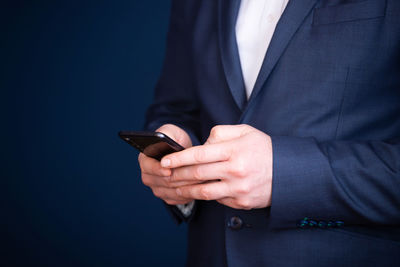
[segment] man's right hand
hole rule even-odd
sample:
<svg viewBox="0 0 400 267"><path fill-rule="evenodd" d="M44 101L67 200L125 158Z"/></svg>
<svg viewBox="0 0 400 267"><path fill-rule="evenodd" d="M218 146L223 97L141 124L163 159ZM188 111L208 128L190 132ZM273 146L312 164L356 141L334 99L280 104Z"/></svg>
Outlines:
<svg viewBox="0 0 400 267"><path fill-rule="evenodd" d="M176 194L176 188L180 186L195 184L199 184L198 180L179 182L170 182L170 177L172 174L172 169L161 167L160 162L155 159L148 157L142 153L140 153L138 159L141 170L142 182L147 186L151 188L154 195L163 200L170 205L185 204L190 202L194 199L189 199L181 197ZM190 137L183 129L171 124L165 124L156 130L157 132L161 132L167 135L185 148L191 147L192 143Z"/></svg>

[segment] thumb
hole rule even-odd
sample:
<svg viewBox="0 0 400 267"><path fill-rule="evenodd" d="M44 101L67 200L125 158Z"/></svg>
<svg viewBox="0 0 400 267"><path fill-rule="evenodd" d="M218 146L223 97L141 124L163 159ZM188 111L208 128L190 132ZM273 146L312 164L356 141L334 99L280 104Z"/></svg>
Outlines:
<svg viewBox="0 0 400 267"><path fill-rule="evenodd" d="M185 148L191 147L192 143L190 138L188 134L184 130L177 126L172 124L165 124L155 131L160 132L166 135Z"/></svg>
<svg viewBox="0 0 400 267"><path fill-rule="evenodd" d="M211 129L210 134L205 144L212 144L227 141L238 138L254 130L254 128L248 125L242 124L240 125L219 125L215 126Z"/></svg>

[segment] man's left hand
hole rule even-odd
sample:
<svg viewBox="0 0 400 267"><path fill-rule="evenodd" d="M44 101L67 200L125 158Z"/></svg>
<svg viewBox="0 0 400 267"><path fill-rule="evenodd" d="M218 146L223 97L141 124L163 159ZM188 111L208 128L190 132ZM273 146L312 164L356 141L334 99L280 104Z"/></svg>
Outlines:
<svg viewBox="0 0 400 267"><path fill-rule="evenodd" d="M177 188L177 194L188 199L215 200L224 205L237 209L245 209L264 208L271 205L272 178L273 158L271 138L266 134L248 125L226 125L213 127L207 141L204 145L192 147L166 156L161 160L161 166L174 169L170 181L191 181L195 180L204 181L204 183L193 185L184 186Z"/></svg>

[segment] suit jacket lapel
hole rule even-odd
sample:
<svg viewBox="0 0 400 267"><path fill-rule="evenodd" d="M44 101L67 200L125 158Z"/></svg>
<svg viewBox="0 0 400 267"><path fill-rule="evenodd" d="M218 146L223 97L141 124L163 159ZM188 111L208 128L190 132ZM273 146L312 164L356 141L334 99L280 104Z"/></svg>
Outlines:
<svg viewBox="0 0 400 267"><path fill-rule="evenodd" d="M243 110L247 102L244 82L241 67L236 38L235 29L236 21L240 5L240 0L219 0L218 7L218 31L220 51L221 55L223 68L225 73L228 85L234 99L238 107Z"/></svg>
<svg viewBox="0 0 400 267"><path fill-rule="evenodd" d="M263 63L249 100L249 105L259 92L267 79L292 38L306 17L311 11L318 0L289 0L288 4L277 25L264 59Z"/></svg>

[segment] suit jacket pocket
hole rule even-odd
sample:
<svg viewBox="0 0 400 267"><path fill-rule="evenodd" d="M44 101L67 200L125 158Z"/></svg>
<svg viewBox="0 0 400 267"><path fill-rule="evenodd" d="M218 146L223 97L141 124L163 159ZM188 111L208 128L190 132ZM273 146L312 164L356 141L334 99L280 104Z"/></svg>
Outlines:
<svg viewBox="0 0 400 267"><path fill-rule="evenodd" d="M320 8L316 8L314 12L313 25L321 25L362 20L372 19L386 16L385 15L386 7L386 0L367 0L360 2L356 2Z"/></svg>

